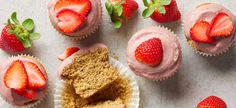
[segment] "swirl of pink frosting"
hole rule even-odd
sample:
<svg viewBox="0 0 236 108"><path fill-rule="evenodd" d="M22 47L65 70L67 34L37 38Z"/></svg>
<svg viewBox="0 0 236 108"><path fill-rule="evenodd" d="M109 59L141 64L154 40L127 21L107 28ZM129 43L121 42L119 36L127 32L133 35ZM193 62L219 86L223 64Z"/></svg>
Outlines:
<svg viewBox="0 0 236 108"><path fill-rule="evenodd" d="M193 10L189 13L187 15L184 22L184 31L187 39L190 40L191 40L190 35L190 30L196 22L201 21L206 21L210 23L212 20L217 14L222 12L228 14L231 19L234 23L234 27L236 27L236 19L234 15L231 12L221 5L213 3L206 3L199 6ZM234 32L232 35L226 38L223 38L217 39L215 43L211 44L200 43L195 41L192 41L197 50L210 54L219 54L225 51L234 43L236 35Z"/></svg>
<svg viewBox="0 0 236 108"><path fill-rule="evenodd" d="M4 64L1 64L0 69L0 93L3 98L3 99L12 104L18 106L23 106L29 104L34 101L42 100L45 97L46 93L46 88L42 89L38 89L37 91L37 95L32 99L29 99L19 95L15 93L15 91L13 89L6 87L5 82L4 84L3 78L7 70L12 63L12 62L16 60L20 60L24 62L24 61L28 61L36 64L43 73L47 73L46 72L43 66L35 59L31 57L19 56L15 57L14 57L7 60L5 60Z"/></svg>
<svg viewBox="0 0 236 108"><path fill-rule="evenodd" d="M97 29L101 22L102 16L102 12L101 1L99 0L90 0L92 4L92 7L90 12L87 17L87 21L85 25L81 27L76 31L72 33L62 33L66 35L67 35L71 37L78 37L82 38L87 35L88 35L93 32ZM58 20L56 17L57 12L54 11L54 7L58 0L50 0L52 1L48 4L49 16L50 20L53 26L59 31L60 31L57 26ZM74 8L72 7L71 7L72 9ZM68 8L70 8L69 6Z"/></svg>
<svg viewBox="0 0 236 108"><path fill-rule="evenodd" d="M129 40L127 50L127 61L129 66L133 72L137 75L153 80L157 80L168 77L174 74L180 66L182 62L182 53L181 49L177 36L173 33L171 32L167 29L160 27L153 26L142 30L133 35L131 39ZM138 46L143 42L155 37L158 38L161 40L163 47L163 59L160 65L153 67L151 67L135 59L135 51Z"/></svg>

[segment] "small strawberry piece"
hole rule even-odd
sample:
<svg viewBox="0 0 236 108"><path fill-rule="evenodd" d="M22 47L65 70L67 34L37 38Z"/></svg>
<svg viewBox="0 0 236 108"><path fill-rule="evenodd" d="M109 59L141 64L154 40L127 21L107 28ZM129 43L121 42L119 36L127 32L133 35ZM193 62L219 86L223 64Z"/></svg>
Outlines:
<svg viewBox="0 0 236 108"><path fill-rule="evenodd" d="M199 22L198 22L192 27L190 31L190 35L191 39L198 42L207 43L213 43L215 41L214 38L209 37L207 34L208 27L211 25L207 22L205 21L201 21Z"/></svg>
<svg viewBox="0 0 236 108"><path fill-rule="evenodd" d="M58 27L60 31L64 32L65 33L71 33L75 31L85 23L87 19L82 15L72 10L68 9L65 9L61 10L61 11L57 13L57 17L59 21L57 24Z"/></svg>
<svg viewBox="0 0 236 108"><path fill-rule="evenodd" d="M58 12L59 11L62 9L70 9L76 12L77 12L82 15L87 16L91 9L92 4L91 4L90 0L60 0L55 4L54 9L54 11Z"/></svg>
<svg viewBox="0 0 236 108"><path fill-rule="evenodd" d="M233 32L234 30L234 26L233 22L230 18L226 13L221 13L217 14L215 18L212 20L211 25L209 29L209 33L208 33L210 37L216 37L220 36L222 37L226 37L230 36Z"/></svg>
<svg viewBox="0 0 236 108"><path fill-rule="evenodd" d="M17 60L13 62L7 70L4 76L4 82L6 86L6 87L11 88L14 90L20 91L24 91L26 88L28 82L28 78L26 72L23 62L19 60Z"/></svg>
<svg viewBox="0 0 236 108"><path fill-rule="evenodd" d="M221 99L218 97L214 96L210 96L208 97L199 103L196 108L227 108L227 106L225 102Z"/></svg>
<svg viewBox="0 0 236 108"><path fill-rule="evenodd" d="M123 8L123 11L122 16L124 16L127 20L128 18L128 20L132 18L134 14L137 10L138 9L138 5L136 1L132 0L125 0L125 3L122 4Z"/></svg>
<svg viewBox="0 0 236 108"><path fill-rule="evenodd" d="M33 89L28 89L28 88L24 91L15 91L16 93L17 94L24 97L28 99L32 99L36 97L37 93L37 90Z"/></svg>
<svg viewBox="0 0 236 108"><path fill-rule="evenodd" d="M34 89L40 88L44 88L45 87L47 82L45 77L43 73L41 71L37 65L31 62L24 62L25 68L27 72L29 82L28 80L28 84L27 87Z"/></svg>
<svg viewBox="0 0 236 108"><path fill-rule="evenodd" d="M163 52L162 43L160 39L158 38L153 38L151 39L150 39L140 44L135 51L135 58L141 62L150 66L155 66L159 65L162 61L163 57Z"/></svg>
<svg viewBox="0 0 236 108"><path fill-rule="evenodd" d="M70 47L72 48L67 48L64 53L58 56L58 59L62 61L69 57L70 56L74 53L80 50L78 47Z"/></svg>

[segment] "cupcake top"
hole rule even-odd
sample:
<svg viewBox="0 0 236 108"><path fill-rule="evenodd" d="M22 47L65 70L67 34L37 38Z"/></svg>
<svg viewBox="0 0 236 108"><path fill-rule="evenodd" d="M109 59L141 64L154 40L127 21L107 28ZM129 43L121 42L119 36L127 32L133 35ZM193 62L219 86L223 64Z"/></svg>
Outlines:
<svg viewBox="0 0 236 108"><path fill-rule="evenodd" d="M192 43L197 49L206 53L213 54L218 54L223 52L230 47L235 40L235 35L234 30L236 22L235 16L228 10L224 7L218 4L212 3L205 3L195 8L195 9L188 13L185 19L184 24L184 30L187 40Z"/></svg>
<svg viewBox="0 0 236 108"><path fill-rule="evenodd" d="M82 38L92 32L95 31L100 23L101 19L102 10L101 5L101 1L99 0L77 0L79 1L71 0L51 0L51 1L48 5L49 13L49 17L53 26L60 32L66 35L73 37L77 37Z"/></svg>
<svg viewBox="0 0 236 108"><path fill-rule="evenodd" d="M153 80L161 79L169 76L176 72L179 67L181 64L182 58L180 45L178 41L177 36L165 28L159 27L153 26L155 27L150 27L142 30L138 32L134 35L131 38L128 43L127 52L127 60L128 64L133 71L138 75Z"/></svg>
<svg viewBox="0 0 236 108"><path fill-rule="evenodd" d="M22 106L32 104L43 99L45 96L47 85L47 79L46 72L44 68L40 62L36 59L32 57L28 56L16 56L18 57L14 57L10 58L3 63L5 64L2 64L0 69L1 73L0 80L1 81L0 86L0 93L4 100L5 100L11 104L18 106Z"/></svg>

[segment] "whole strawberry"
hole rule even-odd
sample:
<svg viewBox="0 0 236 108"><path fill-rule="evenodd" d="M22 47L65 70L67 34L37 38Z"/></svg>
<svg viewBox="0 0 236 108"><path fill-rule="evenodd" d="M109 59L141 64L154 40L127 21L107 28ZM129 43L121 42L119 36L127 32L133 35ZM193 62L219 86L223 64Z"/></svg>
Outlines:
<svg viewBox="0 0 236 108"><path fill-rule="evenodd" d="M120 28L121 27L123 22L130 20L133 16L134 14L138 9L139 8L137 2L134 0L107 0L105 6L106 4L106 8L111 18L111 20L114 24L115 29L116 28Z"/></svg>
<svg viewBox="0 0 236 108"><path fill-rule="evenodd" d="M34 21L31 19L27 19L21 24L17 18L17 15L15 11L8 20L8 22L2 31L1 35L0 44L0 48L8 52L19 52L23 51L27 48L31 48L31 41L34 40L39 39L40 35L39 33L35 33L33 32L34 28Z"/></svg>
<svg viewBox="0 0 236 108"><path fill-rule="evenodd" d="M218 97L214 96L210 96L208 97L199 103L196 108L227 108L227 107L224 101Z"/></svg>
<svg viewBox="0 0 236 108"><path fill-rule="evenodd" d="M161 23L166 23L176 21L180 19L181 17L180 11L178 9L177 5L176 0L151 0L150 4L147 0L143 0L143 2L146 8L143 12L143 14L142 14L144 18L146 18L150 17L155 21Z"/></svg>

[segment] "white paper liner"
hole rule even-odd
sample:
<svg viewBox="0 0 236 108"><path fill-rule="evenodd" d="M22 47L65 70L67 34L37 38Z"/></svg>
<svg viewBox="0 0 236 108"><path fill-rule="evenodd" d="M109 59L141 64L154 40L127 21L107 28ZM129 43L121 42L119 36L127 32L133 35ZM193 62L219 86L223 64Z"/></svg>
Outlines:
<svg viewBox="0 0 236 108"><path fill-rule="evenodd" d="M7 100L3 97L1 96L3 95L0 95L3 100L4 100L6 104L12 108L34 108L43 101L46 97L48 93L49 83L47 83L47 87L45 88L46 90L45 91L45 95L40 99L35 102L31 103L26 105L20 106L15 105ZM37 60L38 60L38 62L42 64L42 61L41 61L37 58L33 56L25 54L19 54L21 55L13 56L9 57L9 59L15 57L23 56L26 57L31 57ZM5 54L7 53L2 52L1 48L0 51L0 55L8 56ZM48 80L47 73L44 73L45 77L46 76L48 82Z"/></svg>
<svg viewBox="0 0 236 108"><path fill-rule="evenodd" d="M138 85L134 77L133 77L131 72L121 63L113 58L110 57L109 59L112 66L113 66L118 69L121 75L125 77L130 79L131 82L130 83L132 89L131 102L129 104L129 108L138 108L139 106L140 96L139 96L140 94ZM57 108L62 108L61 105L61 94L63 90L64 85L64 81L60 81L59 79L56 83L55 91L54 96L54 107Z"/></svg>

